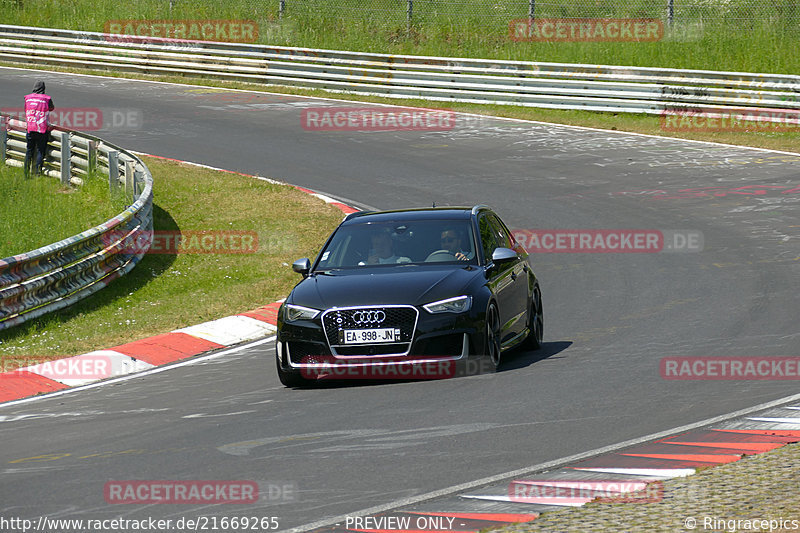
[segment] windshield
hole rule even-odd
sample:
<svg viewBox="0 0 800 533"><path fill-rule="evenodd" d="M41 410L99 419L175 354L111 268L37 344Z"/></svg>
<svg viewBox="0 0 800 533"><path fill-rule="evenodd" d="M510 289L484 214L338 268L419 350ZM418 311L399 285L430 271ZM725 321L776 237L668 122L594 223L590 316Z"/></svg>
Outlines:
<svg viewBox="0 0 800 533"><path fill-rule="evenodd" d="M473 231L468 220L422 220L412 221L367 222L360 224L350 224L340 227L319 257L315 270L323 270L343 268L363 268L369 266L432 263L444 263L477 264Z"/></svg>

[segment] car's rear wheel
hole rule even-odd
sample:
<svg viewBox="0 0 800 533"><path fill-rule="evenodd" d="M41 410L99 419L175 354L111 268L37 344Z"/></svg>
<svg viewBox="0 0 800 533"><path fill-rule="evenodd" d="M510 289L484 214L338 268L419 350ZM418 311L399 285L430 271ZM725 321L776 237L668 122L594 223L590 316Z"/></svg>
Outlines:
<svg viewBox="0 0 800 533"><path fill-rule="evenodd" d="M496 305L492 302L487 309L485 324L485 332L484 353L489 359L492 364L495 368L499 367L501 360L500 329L500 322L498 310Z"/></svg>
<svg viewBox="0 0 800 533"><path fill-rule="evenodd" d="M530 303L528 318L528 325L529 333L526 342L526 347L532 350L536 350L542 346L544 323L541 291L537 283L534 288Z"/></svg>

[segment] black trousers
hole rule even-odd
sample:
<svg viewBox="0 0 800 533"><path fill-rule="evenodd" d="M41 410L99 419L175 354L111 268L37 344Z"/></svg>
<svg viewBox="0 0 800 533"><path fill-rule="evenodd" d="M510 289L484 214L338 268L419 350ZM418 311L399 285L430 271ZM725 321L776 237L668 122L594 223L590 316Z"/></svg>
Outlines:
<svg viewBox="0 0 800 533"><path fill-rule="evenodd" d="M25 175L28 176L30 172L30 168L31 164L34 160L35 153L35 159L34 174L42 174L44 159L47 149L47 145L49 138L49 133L28 132L26 137L27 143L27 149L24 163Z"/></svg>

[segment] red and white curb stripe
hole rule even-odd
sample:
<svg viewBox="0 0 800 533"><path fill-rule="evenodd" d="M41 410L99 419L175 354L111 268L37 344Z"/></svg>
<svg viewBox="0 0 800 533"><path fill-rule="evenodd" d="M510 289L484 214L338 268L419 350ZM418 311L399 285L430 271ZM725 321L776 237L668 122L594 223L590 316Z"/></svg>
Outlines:
<svg viewBox="0 0 800 533"><path fill-rule="evenodd" d="M105 379L143 371L215 350L270 336L276 331L277 313L281 300L245 313L226 317L106 349L20 368L14 371L0 374L0 402L5 402L91 383Z"/></svg>
<svg viewBox="0 0 800 533"><path fill-rule="evenodd" d="M597 499L607 503L656 503L664 497L663 480L692 475L699 469L735 462L749 455L756 455L800 441L800 417L791 416L800 409L800 405L775 407L759 416L741 416L724 423L693 429L617 451L605 453L539 474L518 479L514 478L482 488L479 492L462 492L412 505L401 505L396 509L365 515L355 515L335 524L311 529L312 533L386 532L402 530L384 527L388 524L405 523L410 516L412 527L401 531L446 531L477 532L487 528L535 521L542 513L570 507L579 507ZM441 528L435 527L436 522L422 522L432 527L414 527L415 517L421 515L447 517L449 521ZM355 520L355 516L369 516L369 520Z"/></svg>
<svg viewBox="0 0 800 533"><path fill-rule="evenodd" d="M0 403L88 384L105 379L143 371L199 355L211 351L267 337L276 332L277 312L283 299L250 311L179 329L163 334L106 349L20 368L11 372L0 373ZM348 214L359 210L330 197L305 188L288 184L267 178L234 172L205 165L157 156L149 156L213 170L230 173L288 186L316 197Z"/></svg>

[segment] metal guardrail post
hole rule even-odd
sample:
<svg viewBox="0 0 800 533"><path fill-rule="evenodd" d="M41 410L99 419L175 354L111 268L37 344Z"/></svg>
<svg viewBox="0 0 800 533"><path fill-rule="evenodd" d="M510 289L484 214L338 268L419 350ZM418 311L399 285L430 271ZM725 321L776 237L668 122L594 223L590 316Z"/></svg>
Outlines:
<svg viewBox="0 0 800 533"><path fill-rule="evenodd" d="M67 185L70 183L71 173L71 151L70 140L71 134L68 132L60 132L60 150L61 154L60 167L60 178L62 185Z"/></svg>
<svg viewBox="0 0 800 533"><path fill-rule="evenodd" d="M8 134L7 133L7 122L5 117L0 116L0 165L5 165L6 161L7 145Z"/></svg>
<svg viewBox="0 0 800 533"><path fill-rule="evenodd" d="M413 17L413 0L407 0L407 26L410 27Z"/></svg>
<svg viewBox="0 0 800 533"><path fill-rule="evenodd" d="M119 175L119 151L108 151L109 186L109 189L112 196L117 192L120 186Z"/></svg>
<svg viewBox="0 0 800 533"><path fill-rule="evenodd" d="M88 173L91 174L96 172L97 164L97 142L93 140L88 140L88 151L87 155L88 167Z"/></svg>
<svg viewBox="0 0 800 533"><path fill-rule="evenodd" d="M133 194L135 199L140 193L144 177L144 172L140 165L136 164L135 169L133 173Z"/></svg>
<svg viewBox="0 0 800 533"><path fill-rule="evenodd" d="M127 159L125 161L125 194L130 197L135 198L134 181L134 161Z"/></svg>

